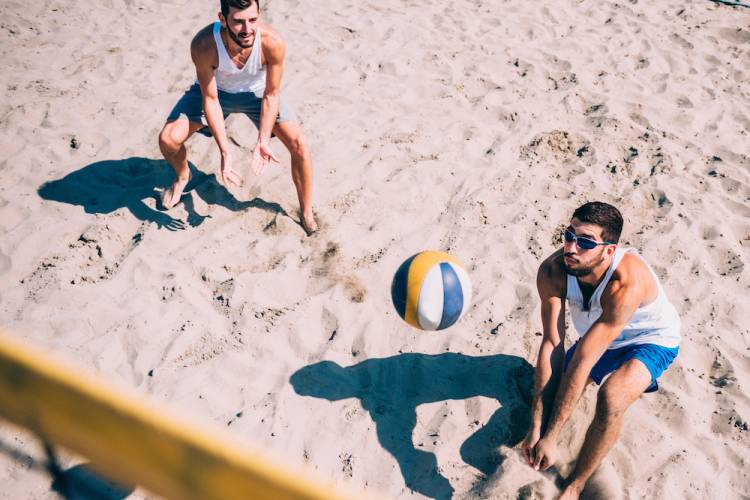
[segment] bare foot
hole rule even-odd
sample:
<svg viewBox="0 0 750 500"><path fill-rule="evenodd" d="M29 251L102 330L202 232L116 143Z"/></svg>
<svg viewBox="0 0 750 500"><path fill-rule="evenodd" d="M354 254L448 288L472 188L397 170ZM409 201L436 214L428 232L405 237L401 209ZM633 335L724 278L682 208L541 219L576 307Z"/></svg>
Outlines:
<svg viewBox="0 0 750 500"><path fill-rule="evenodd" d="M173 184L162 192L161 202L164 209L168 210L175 206L179 201L187 184L192 180L192 174L191 171L186 179L177 178Z"/></svg>
<svg viewBox="0 0 750 500"><path fill-rule="evenodd" d="M315 220L313 215L311 213L308 215L303 215L301 218L301 224L303 228L306 232L309 237L318 230L318 226Z"/></svg>

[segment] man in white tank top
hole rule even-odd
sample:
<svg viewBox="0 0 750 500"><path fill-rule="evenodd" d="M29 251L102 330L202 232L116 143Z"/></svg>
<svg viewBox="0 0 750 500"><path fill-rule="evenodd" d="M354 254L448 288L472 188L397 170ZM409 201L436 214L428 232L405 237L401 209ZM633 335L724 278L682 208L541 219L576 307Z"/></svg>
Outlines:
<svg viewBox="0 0 750 500"><path fill-rule="evenodd" d="M563 236L563 247L541 263L537 278L543 327L543 338L538 357L530 429L522 444L529 465L538 470L550 467L557 459L557 439L560 431L572 412L588 382L600 383L595 416L589 428L573 472L567 480L561 498L577 498L588 480L616 441L626 409L645 392L652 392L658 388L656 380L677 355L680 341L680 321L651 268L634 250L619 248L618 243L623 223L622 214L614 207L602 202L591 202L577 208ZM574 325L581 338L566 352L564 346L566 301L570 310Z"/></svg>
<svg viewBox="0 0 750 500"><path fill-rule="evenodd" d="M221 154L221 179L226 186L241 184L241 178L235 169L225 126L225 118L232 113L245 113L258 127L257 142L252 155L251 170L259 176L271 161L279 162L270 146L271 135L276 135L290 152L292 177L300 203L302 227L309 235L318 228L312 212L313 170L307 141L293 111L284 102L280 95L280 89L284 63L285 45L280 35L268 25L261 23L258 0L220 0L219 21L200 30L191 42L191 55L197 72L197 81L176 104L159 136L159 144L164 157L176 171L176 181L162 194L162 203L166 210L177 204L191 177L185 144L188 138L196 132L214 137Z"/></svg>

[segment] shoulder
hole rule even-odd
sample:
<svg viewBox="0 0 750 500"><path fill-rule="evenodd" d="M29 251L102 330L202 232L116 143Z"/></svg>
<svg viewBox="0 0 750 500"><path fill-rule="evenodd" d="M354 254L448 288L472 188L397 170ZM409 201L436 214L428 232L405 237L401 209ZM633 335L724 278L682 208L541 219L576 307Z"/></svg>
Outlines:
<svg viewBox="0 0 750 500"><path fill-rule="evenodd" d="M267 58L271 60L283 58L285 48L285 44L281 34L269 25L265 24L261 24L261 42L263 51Z"/></svg>
<svg viewBox="0 0 750 500"><path fill-rule="evenodd" d="M602 294L601 302L604 309L611 308L618 308L624 306L627 308L640 304L647 289L647 281L652 278L645 261L636 254L629 253L623 256L622 260L613 273L609 283Z"/></svg>
<svg viewBox="0 0 750 500"><path fill-rule="evenodd" d="M197 32L191 42L191 53L194 60L201 60L206 58L210 58L216 55L216 44L213 35L213 24L210 24Z"/></svg>
<svg viewBox="0 0 750 500"><path fill-rule="evenodd" d="M205 50L209 48L215 48L215 43L213 35L213 23L203 28L196 33L191 42L191 50Z"/></svg>
<svg viewBox="0 0 750 500"><path fill-rule="evenodd" d="M612 275L610 283L616 287L629 286L635 285L644 280L650 278L650 273L646 264L642 257L633 253L626 253Z"/></svg>
<svg viewBox="0 0 750 500"><path fill-rule="evenodd" d="M537 274L537 286L541 295L551 295L564 298L566 294L567 284L567 274L564 267L562 249L559 249L544 260L540 265Z"/></svg>

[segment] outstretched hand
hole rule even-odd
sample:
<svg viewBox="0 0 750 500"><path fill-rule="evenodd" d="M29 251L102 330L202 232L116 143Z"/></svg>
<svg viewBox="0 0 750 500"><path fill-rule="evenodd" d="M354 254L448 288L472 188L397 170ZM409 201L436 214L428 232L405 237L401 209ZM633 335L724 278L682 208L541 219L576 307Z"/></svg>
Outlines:
<svg viewBox="0 0 750 500"><path fill-rule="evenodd" d="M230 184L234 184L236 186L240 186L242 182L241 176L236 172L232 166L232 161L231 156L228 152L222 153L221 168L220 172L222 181L227 188Z"/></svg>
<svg viewBox="0 0 750 500"><path fill-rule="evenodd" d="M278 163L279 159L275 155L267 143L258 142L253 152L252 164L251 167L255 175L261 175L268 165L271 160Z"/></svg>

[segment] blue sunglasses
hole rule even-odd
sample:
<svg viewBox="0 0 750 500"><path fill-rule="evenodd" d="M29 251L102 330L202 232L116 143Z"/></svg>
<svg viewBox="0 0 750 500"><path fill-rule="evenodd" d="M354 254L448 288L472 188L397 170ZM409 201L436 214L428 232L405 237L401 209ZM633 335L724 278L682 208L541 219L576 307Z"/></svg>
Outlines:
<svg viewBox="0 0 750 500"><path fill-rule="evenodd" d="M614 244L614 243L605 241L603 242L598 242L589 238L584 237L575 235L571 230L565 230L564 235L564 241L570 243L575 242L577 246L581 249L586 250L590 250L600 245Z"/></svg>

